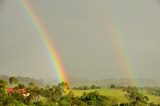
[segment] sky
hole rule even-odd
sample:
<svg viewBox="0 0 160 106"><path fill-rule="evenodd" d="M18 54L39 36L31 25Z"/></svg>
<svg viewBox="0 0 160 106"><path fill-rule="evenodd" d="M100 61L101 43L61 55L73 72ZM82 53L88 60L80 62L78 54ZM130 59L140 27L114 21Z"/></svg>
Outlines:
<svg viewBox="0 0 160 106"><path fill-rule="evenodd" d="M60 55L62 63L65 68L67 75L82 78L94 80L98 79L117 78L126 78L130 77L135 78L145 78L149 79L160 80L160 47L159 49L160 41L160 12L160 2L156 0L100 0L49 0L29 0L31 5L35 10L49 34L50 39ZM50 62L46 53L44 44L40 42L40 38L36 35L38 34L29 18L30 18L20 4L18 0L1 0L0 5L0 74L11 75L18 75L39 78L55 78L54 72L51 69ZM128 70L129 76L121 67L119 61L121 61L125 66L130 65ZM125 56L120 56L122 60L118 60L117 55L122 54ZM123 50L116 50L117 47ZM119 43L115 42L119 40Z"/></svg>

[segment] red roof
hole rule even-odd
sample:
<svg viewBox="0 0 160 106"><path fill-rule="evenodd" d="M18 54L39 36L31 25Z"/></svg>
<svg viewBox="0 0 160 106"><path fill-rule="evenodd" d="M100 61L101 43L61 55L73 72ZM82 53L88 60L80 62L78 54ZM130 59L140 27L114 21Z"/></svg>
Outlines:
<svg viewBox="0 0 160 106"><path fill-rule="evenodd" d="M6 89L7 93L12 93L16 92L22 94L26 94L26 92L27 94L26 89L22 88L23 89L15 89L11 87L9 87Z"/></svg>
<svg viewBox="0 0 160 106"><path fill-rule="evenodd" d="M14 91L15 90L11 87L9 87L5 90L7 90L7 93L13 93Z"/></svg>

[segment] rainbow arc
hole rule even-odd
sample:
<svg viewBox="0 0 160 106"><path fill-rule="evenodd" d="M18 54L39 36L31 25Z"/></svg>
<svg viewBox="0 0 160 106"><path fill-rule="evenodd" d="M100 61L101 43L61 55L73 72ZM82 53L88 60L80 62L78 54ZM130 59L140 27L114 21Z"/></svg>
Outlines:
<svg viewBox="0 0 160 106"><path fill-rule="evenodd" d="M23 8L28 16L29 16L30 20L32 23L37 33L37 35L42 41L47 51L48 55L50 61L52 66L52 70L56 75L58 81L60 82L65 81L63 82L68 82L69 84L69 81L67 77L67 75L63 66L59 55L57 51L53 45L53 44L50 39L50 37L48 33L39 16L37 15L35 10L29 2L28 0L19 0L20 4Z"/></svg>

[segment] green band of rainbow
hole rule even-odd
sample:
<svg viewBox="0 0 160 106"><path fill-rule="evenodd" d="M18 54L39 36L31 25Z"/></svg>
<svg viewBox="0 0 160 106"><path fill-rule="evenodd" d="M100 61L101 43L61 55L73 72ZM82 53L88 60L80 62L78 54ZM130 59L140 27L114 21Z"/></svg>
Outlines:
<svg viewBox="0 0 160 106"><path fill-rule="evenodd" d="M28 0L19 0L21 6L22 6L26 13L29 17L34 27L38 34L37 35L42 41L46 48L48 53L49 58L51 62L53 70L56 75L58 81L60 82L64 81L69 83L69 81L67 77L67 74L66 74L61 61L59 60L61 60L59 54L58 54L56 49L53 46L53 44L50 39L49 36L48 32L47 32L45 27L43 26L42 22L39 17L36 13L31 5Z"/></svg>

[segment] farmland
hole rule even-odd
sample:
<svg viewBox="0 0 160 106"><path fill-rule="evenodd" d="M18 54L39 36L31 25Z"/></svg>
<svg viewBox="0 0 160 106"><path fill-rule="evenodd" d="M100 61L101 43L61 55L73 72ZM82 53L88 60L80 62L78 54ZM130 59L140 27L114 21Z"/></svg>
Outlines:
<svg viewBox="0 0 160 106"><path fill-rule="evenodd" d="M77 96L81 96L85 91L87 93L97 91L102 95L112 98L114 98L118 99L118 100L120 103L124 102L128 102L128 100L125 96L125 92L124 94L123 89L113 88L115 89L111 88L105 88L101 89L96 89L82 90L72 90L76 97ZM149 98L149 102L153 102L157 104L160 103L160 97L158 96L153 95L146 91L147 90L142 90L141 92L146 96Z"/></svg>

